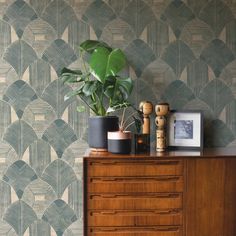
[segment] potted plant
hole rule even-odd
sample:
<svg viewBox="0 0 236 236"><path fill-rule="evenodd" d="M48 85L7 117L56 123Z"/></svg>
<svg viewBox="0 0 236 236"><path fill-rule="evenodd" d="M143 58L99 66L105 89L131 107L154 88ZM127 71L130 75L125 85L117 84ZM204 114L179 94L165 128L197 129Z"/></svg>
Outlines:
<svg viewBox="0 0 236 236"><path fill-rule="evenodd" d="M128 130L129 127L134 124L138 133L140 134L143 121L143 115L142 111L132 108L136 111L132 112L125 120L125 116L126 108L124 108L123 111L121 120L119 124L119 130L117 131L109 131L108 134L108 151L112 153L119 154L129 154L131 151L131 138L132 136L131 131Z"/></svg>
<svg viewBox="0 0 236 236"><path fill-rule="evenodd" d="M81 99L90 109L95 115L89 118L88 143L91 148L100 149L102 150L107 149L107 131L119 130L118 117L114 116L109 116L111 113L119 109L130 106L128 98L133 88L133 81L129 78L122 77L120 73L126 66L126 58L121 49L114 49L102 41L90 40L85 40L79 47L83 69L77 69L73 70L68 68L63 69L60 77L64 83L72 83L77 85L75 89L67 95L67 97L76 96L78 95ZM81 111L81 107L77 109Z"/></svg>

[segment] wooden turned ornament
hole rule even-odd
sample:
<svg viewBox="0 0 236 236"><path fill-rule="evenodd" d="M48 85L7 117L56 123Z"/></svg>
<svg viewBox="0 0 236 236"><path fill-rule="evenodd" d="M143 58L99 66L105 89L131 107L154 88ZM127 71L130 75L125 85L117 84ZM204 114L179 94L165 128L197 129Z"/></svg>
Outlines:
<svg viewBox="0 0 236 236"><path fill-rule="evenodd" d="M153 111L153 106L151 102L147 101L142 101L139 106L140 112L141 110L143 114L143 118L142 133L145 134L150 134L150 117L149 117L150 115Z"/></svg>
<svg viewBox="0 0 236 236"><path fill-rule="evenodd" d="M156 134L156 151L161 152L165 151L167 146L166 137L166 128L167 120L166 116L168 115L169 111L169 104L167 103L160 103L155 106L155 107L156 116L155 123L157 127Z"/></svg>

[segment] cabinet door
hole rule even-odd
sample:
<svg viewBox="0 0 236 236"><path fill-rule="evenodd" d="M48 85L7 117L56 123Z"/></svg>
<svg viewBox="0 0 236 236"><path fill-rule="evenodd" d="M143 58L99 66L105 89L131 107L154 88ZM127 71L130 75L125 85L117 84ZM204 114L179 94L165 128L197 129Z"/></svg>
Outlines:
<svg viewBox="0 0 236 236"><path fill-rule="evenodd" d="M225 197L224 202L224 236L229 236L236 235L236 160L234 159L228 159L226 160L225 169L225 180L224 193Z"/></svg>
<svg viewBox="0 0 236 236"><path fill-rule="evenodd" d="M185 192L186 202L185 208L186 214L186 236L232 236L236 235L236 160L225 158L221 158L219 159L200 159L194 160L188 159L187 162L186 193Z"/></svg>

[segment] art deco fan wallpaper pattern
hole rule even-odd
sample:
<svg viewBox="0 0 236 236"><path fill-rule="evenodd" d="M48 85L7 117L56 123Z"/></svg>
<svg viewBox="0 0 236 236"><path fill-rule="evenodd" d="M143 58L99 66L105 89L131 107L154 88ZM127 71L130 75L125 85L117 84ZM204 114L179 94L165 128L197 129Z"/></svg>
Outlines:
<svg viewBox="0 0 236 236"><path fill-rule="evenodd" d="M64 66L76 67L81 65L77 48L80 43L86 39L100 39L125 51L130 64L127 72L135 82L135 88L132 99L135 104L144 99L152 101L154 104L161 100L169 102L172 109L200 109L204 111L205 123L204 132L205 146L236 146L236 1L230 0L88 0L0 0L0 150L0 236L26 235L35 236L64 236L82 235L82 154L87 147L86 138L86 130L89 111L77 114L76 106L82 102L75 98L64 101L65 94L72 90L70 86L62 84L58 78L61 70Z"/></svg>

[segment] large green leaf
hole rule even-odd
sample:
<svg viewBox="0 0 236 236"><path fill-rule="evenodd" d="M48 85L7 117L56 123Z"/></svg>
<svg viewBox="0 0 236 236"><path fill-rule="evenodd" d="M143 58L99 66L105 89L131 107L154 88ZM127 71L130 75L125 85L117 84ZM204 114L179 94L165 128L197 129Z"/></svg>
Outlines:
<svg viewBox="0 0 236 236"><path fill-rule="evenodd" d="M65 101L74 96L79 95L79 97L82 91L82 89L84 85L82 85L78 88L76 88L76 89L71 91L64 96L64 101Z"/></svg>
<svg viewBox="0 0 236 236"><path fill-rule="evenodd" d="M84 41L84 42L80 44L80 50L86 51L86 52L90 54L93 53L96 48L101 47L107 48L110 51L112 51L112 48L108 46L105 42L94 40L88 40Z"/></svg>
<svg viewBox="0 0 236 236"><path fill-rule="evenodd" d="M106 76L112 75L114 76L124 68L126 63L126 59L124 53L119 49L114 49L110 54L108 59L106 71Z"/></svg>
<svg viewBox="0 0 236 236"><path fill-rule="evenodd" d="M101 82L104 83L105 81L107 65L108 59L110 54L109 50L103 47L99 47L101 48L96 49L93 53L90 60L91 73Z"/></svg>
<svg viewBox="0 0 236 236"><path fill-rule="evenodd" d="M131 78L123 78L111 76L106 78L108 79L107 80L104 86L105 86L105 94L110 100L111 105L114 106L121 103L122 105L123 101L126 101L131 93L133 88L133 82Z"/></svg>
<svg viewBox="0 0 236 236"><path fill-rule="evenodd" d="M102 116L106 115L106 112L102 101L101 100L100 86L99 84L95 91L92 90L97 86L90 85L92 84L86 84L87 87L83 87L76 95L80 95L79 96L84 103L97 115ZM81 112L81 109L78 110ZM84 92L83 90L85 90L85 94Z"/></svg>
<svg viewBox="0 0 236 236"><path fill-rule="evenodd" d="M82 90L85 96L89 96L91 95L96 91L98 86L99 86L97 81L88 81L84 84L83 89L84 90Z"/></svg>
<svg viewBox="0 0 236 236"><path fill-rule="evenodd" d="M102 47L98 47L93 53L90 60L90 66L92 70L92 72L91 72L100 82L104 83L106 79L107 76L112 75L114 76L124 68L126 61L125 56L121 50L119 49L114 49L114 50L110 52L107 48Z"/></svg>
<svg viewBox="0 0 236 236"><path fill-rule="evenodd" d="M64 67L61 72L61 74L70 73L71 74L82 75L82 71L80 70L75 70L69 69Z"/></svg>
<svg viewBox="0 0 236 236"><path fill-rule="evenodd" d="M63 68L61 72L60 78L62 79L63 83L74 83L79 82L83 80L82 75L83 77L83 74L81 70L72 70L67 68Z"/></svg>
<svg viewBox="0 0 236 236"><path fill-rule="evenodd" d="M107 111L105 112L110 113L116 111L120 109L126 108L131 106L132 104L128 102L123 102L125 103L121 103L113 106L112 105L108 107Z"/></svg>

